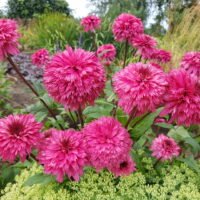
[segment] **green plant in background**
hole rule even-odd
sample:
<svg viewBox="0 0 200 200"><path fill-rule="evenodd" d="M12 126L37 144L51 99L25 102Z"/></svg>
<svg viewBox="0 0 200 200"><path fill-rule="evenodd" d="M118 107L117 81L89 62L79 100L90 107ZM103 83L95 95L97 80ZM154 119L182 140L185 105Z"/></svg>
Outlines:
<svg viewBox="0 0 200 200"><path fill-rule="evenodd" d="M178 65L179 62L182 57L186 52L193 51L198 51L200 48L200 35L198 30L200 30L200 6L198 5L196 6L188 9L184 11L183 17L180 23L175 27L173 32L168 32L161 41L161 46L173 52L173 56L171 66L173 68Z"/></svg>
<svg viewBox="0 0 200 200"><path fill-rule="evenodd" d="M8 0L8 9L7 13L8 17L13 18L28 19L34 17L35 15L42 14L46 12L59 12L69 15L70 11L68 7L68 3L64 0L21 0Z"/></svg>
<svg viewBox="0 0 200 200"><path fill-rule="evenodd" d="M41 178L42 167L40 167L35 164L24 169L21 174L16 176L15 183L9 183L2 192L1 200L9 200L15 198L15 200L69 200L112 200L169 200L167 199L176 200L181 200L186 199L199 200L200 194L200 182L198 174L190 169L184 164L177 162L175 166L167 165L161 169L153 169L153 163L151 158L142 158L144 152L140 150L140 159L145 167L143 172L137 172L127 177L115 178L112 174L105 170L98 173L88 167L85 174L78 183L76 182L64 181L61 185L57 183L50 177L45 175Z"/></svg>
<svg viewBox="0 0 200 200"><path fill-rule="evenodd" d="M71 17L67 17L66 15L59 13L47 13L49 14L44 14L39 16L30 23L27 29L25 28L23 31L22 43L30 48L38 49L39 48L46 48L52 51L55 51L59 49L64 49L66 45L75 45L78 40L79 36L78 29L79 29L79 25L77 21Z"/></svg>

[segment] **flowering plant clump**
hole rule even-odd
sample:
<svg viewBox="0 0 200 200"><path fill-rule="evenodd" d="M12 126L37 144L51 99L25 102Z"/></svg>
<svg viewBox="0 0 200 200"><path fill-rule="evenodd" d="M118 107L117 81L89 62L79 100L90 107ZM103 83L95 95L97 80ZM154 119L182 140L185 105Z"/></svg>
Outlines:
<svg viewBox="0 0 200 200"><path fill-rule="evenodd" d="M44 67L43 82L44 90L40 91L24 78L18 66L11 57L18 52L18 43L19 35L15 21L7 19L0 20L0 60L7 60L22 80L38 99L39 109L34 111L35 117L27 112L34 109L21 110L20 114L10 115L0 119L0 163L13 166L18 162L36 162L40 165L44 173L37 174L27 182L42 183L54 181L70 184L74 181L80 181L85 171L94 169L97 173L111 173L115 184L118 188L116 192L120 189L120 184L125 179L120 176L132 177L134 173L145 173L147 183L146 194L150 190L149 185L158 185L157 179L149 177L153 173L162 174L169 162L173 164L184 162L200 173L196 160L199 156L200 148L198 141L199 136L197 127L200 123L200 109L199 52L189 52L183 58L178 69L167 71L160 64L170 62L172 53L160 48L156 39L144 33L144 27L142 21L134 15L123 13L114 20L112 27L113 35L116 41L122 43L124 52L120 54L113 44L104 44L96 41L96 29L100 29L101 19L93 15L80 20L85 32L91 32L92 37L93 51L69 46L53 55L46 49L42 49L32 54L32 63L40 67Z"/></svg>

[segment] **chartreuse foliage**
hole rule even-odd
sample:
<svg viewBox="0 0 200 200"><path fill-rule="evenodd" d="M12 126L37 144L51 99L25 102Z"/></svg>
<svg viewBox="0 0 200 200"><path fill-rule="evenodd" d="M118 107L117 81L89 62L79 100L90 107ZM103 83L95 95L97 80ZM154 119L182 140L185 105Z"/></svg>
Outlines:
<svg viewBox="0 0 200 200"><path fill-rule="evenodd" d="M56 183L52 177L46 177L42 180L39 175L43 169L35 164L31 167L23 170L21 174L16 176L16 183L12 184L10 182L2 192L1 200L12 200L13 198L16 200L70 200L141 200L185 200L183 199L199 200L200 196L200 180L197 173L186 166L185 164L177 162L176 165L167 165L163 164L163 167L156 170L153 167L153 162L151 158L144 157L140 162L146 167L141 170L139 169L134 173L127 177L115 178L111 173L104 171L97 173L90 168L86 169L86 172L79 182L66 181L61 184ZM143 154L145 152L139 152L139 154ZM34 184L39 183L41 184Z"/></svg>

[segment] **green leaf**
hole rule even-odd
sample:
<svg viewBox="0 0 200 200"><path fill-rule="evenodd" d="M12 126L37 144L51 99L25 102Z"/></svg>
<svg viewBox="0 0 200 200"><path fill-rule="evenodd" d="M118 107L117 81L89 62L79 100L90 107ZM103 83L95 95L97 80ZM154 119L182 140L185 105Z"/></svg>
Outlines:
<svg viewBox="0 0 200 200"><path fill-rule="evenodd" d="M40 184L44 185L50 183L50 182L54 182L55 180L53 176L42 174L44 173L40 173L38 174L34 174L36 175L32 176L25 181L24 186L31 186L35 184Z"/></svg>
<svg viewBox="0 0 200 200"><path fill-rule="evenodd" d="M200 170L199 165L198 165L196 160L194 158L192 154L191 156L190 156L186 158L179 158L178 160L182 161L183 162L188 165L191 169L195 170L196 172L200 174Z"/></svg>
<svg viewBox="0 0 200 200"><path fill-rule="evenodd" d="M154 125L164 128L169 129L173 129L175 127L173 125L164 123L157 123Z"/></svg>
<svg viewBox="0 0 200 200"><path fill-rule="evenodd" d="M191 136L187 130L183 127L178 127L174 129L171 129L168 134L168 136L169 136L180 142L183 142L190 145L192 147L192 151L195 153L198 153L196 152L200 151L200 146L198 142L193 138Z"/></svg>
<svg viewBox="0 0 200 200"><path fill-rule="evenodd" d="M136 124L130 131L132 136L132 137L136 139L143 135L151 126L153 123L155 119L159 114L162 108L161 108L156 111L156 112L148 114L145 118L140 121L140 118L138 123L137 121Z"/></svg>

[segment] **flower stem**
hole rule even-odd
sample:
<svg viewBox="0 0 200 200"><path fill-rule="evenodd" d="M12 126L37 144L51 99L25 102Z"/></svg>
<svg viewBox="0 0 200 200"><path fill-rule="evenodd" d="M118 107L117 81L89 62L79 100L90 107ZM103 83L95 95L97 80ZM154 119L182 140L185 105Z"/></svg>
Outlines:
<svg viewBox="0 0 200 200"><path fill-rule="evenodd" d="M125 125L125 128L127 128L129 124L135 116L136 115L137 109L133 108L133 110L131 112L127 122Z"/></svg>
<svg viewBox="0 0 200 200"><path fill-rule="evenodd" d="M84 126L84 121L83 117L82 110L80 107L78 110L78 114L81 125L82 129Z"/></svg>
<svg viewBox="0 0 200 200"><path fill-rule="evenodd" d="M69 114L72 121L77 129L80 130L75 119L74 118L74 117L70 109L69 110Z"/></svg>
<svg viewBox="0 0 200 200"><path fill-rule="evenodd" d="M123 69L126 65L126 63L128 51L128 46L129 48L128 44L128 40L126 40L125 45L124 57L123 64Z"/></svg>
<svg viewBox="0 0 200 200"><path fill-rule="evenodd" d="M33 93L40 101L48 111L55 120L59 126L60 128L64 130L64 127L58 122L56 117L53 112L43 99L41 99L39 94L38 93L34 88L24 77L21 73L18 67L14 62L10 56L8 56L7 59L12 66L13 68L21 79Z"/></svg>

